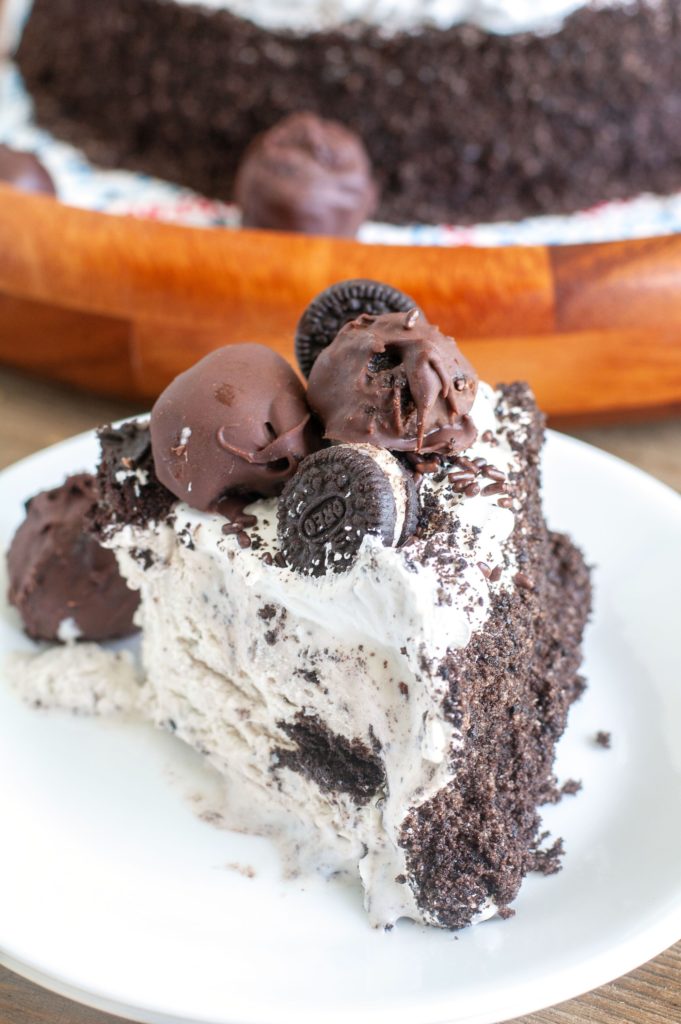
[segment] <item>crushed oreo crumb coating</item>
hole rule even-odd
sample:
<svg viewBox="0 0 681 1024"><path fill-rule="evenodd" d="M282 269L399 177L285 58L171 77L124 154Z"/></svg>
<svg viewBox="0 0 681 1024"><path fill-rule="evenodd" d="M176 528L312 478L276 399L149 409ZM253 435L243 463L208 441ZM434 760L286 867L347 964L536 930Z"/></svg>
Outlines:
<svg viewBox="0 0 681 1024"><path fill-rule="evenodd" d="M148 424L132 420L118 427L106 426L97 431L102 453L97 472L99 502L91 522L93 532L103 537L111 531L126 525L143 527L150 522L160 522L166 519L176 501L175 497L158 481L154 468Z"/></svg>
<svg viewBox="0 0 681 1024"><path fill-rule="evenodd" d="M502 418L517 417L523 410L530 415L530 425L518 455L527 469L526 489L511 540L524 573L537 584L495 594L484 630L473 635L467 648L449 653L440 670L448 685L447 714L464 739L455 756L456 775L451 785L410 815L404 823L401 842L406 851L410 882L421 910L437 924L455 929L469 924L489 901L503 912L517 894L524 875L533 869L548 873L558 870L562 845L558 839L547 851L539 834L538 806L550 798L554 785L552 770L556 743L565 728L569 707L582 692L583 682L578 674L582 633L590 608L589 573L579 552L566 537L548 532L541 509L538 462L543 436L543 421L526 387L515 385L503 389Z"/></svg>

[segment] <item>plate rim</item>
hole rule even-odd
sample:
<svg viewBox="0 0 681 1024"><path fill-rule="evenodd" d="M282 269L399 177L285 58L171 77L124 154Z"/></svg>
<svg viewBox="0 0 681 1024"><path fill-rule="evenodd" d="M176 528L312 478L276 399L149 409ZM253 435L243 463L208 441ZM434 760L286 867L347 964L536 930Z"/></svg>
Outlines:
<svg viewBox="0 0 681 1024"><path fill-rule="evenodd" d="M628 937L583 961L552 970L549 975L534 983L529 992L526 981L510 988L507 984L502 994L505 1009L491 1008L464 1017L453 1015L452 997L429 1001L420 994L401 999L400 1005L383 1004L379 1006L362 1004L336 1011L317 1004L305 1007L298 1005L290 1010L278 1003L275 1024L316 1024L322 1011L327 1024L339 1024L351 1012L355 1024L374 1024L389 1019L394 1024L433 1024L495 1024L538 1011L576 997L614 980L660 954L681 938L681 883L678 891L664 909L655 913L652 920L640 915L643 924ZM179 1016L162 1009L131 1004L101 989L91 989L70 979L54 975L42 965L25 957L16 957L7 946L0 949L0 963L17 974L55 993L104 1012L125 1016L143 1024L273 1024L271 1001L248 1009L237 1005L228 1018L211 1015ZM547 447L557 456L562 446L587 452L590 458L601 460L614 470L653 488L662 501L671 504L681 520L681 496L673 488L622 459L579 439L547 429ZM31 465L64 449L94 439L95 431L88 430L30 454L0 471L0 485L13 475L30 470ZM542 995L549 988L551 995Z"/></svg>

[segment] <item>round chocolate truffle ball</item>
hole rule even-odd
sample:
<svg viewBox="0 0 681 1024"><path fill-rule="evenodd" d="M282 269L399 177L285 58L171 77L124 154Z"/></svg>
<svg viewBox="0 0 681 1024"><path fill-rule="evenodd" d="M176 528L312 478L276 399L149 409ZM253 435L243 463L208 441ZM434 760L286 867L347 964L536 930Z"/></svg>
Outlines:
<svg viewBox="0 0 681 1024"><path fill-rule="evenodd" d="M409 311L379 315L363 314L342 329L331 344L318 355L310 374L307 401L323 422L326 438L347 443L367 443L397 451L452 455L468 447L476 438L476 430L469 415L477 390L477 376L452 339L444 335L416 308Z"/></svg>
<svg viewBox="0 0 681 1024"><path fill-rule="evenodd" d="M97 502L96 480L89 473L69 477L61 487L39 493L27 503L25 520L16 532L7 556L9 579L9 600L20 612L26 633L33 638L48 641L77 639L98 641L122 637L134 631L133 616L139 602L139 594L128 587L121 575L113 552L104 548L87 532L85 522Z"/></svg>
<svg viewBox="0 0 681 1024"><path fill-rule="evenodd" d="M340 123L323 120L311 113L297 113L286 118L254 140L244 155L235 181L235 199L242 209L243 226L333 236L354 237L360 225L375 211L378 195L368 155L359 137Z"/></svg>
<svg viewBox="0 0 681 1024"><path fill-rule="evenodd" d="M174 380L159 397L152 410L150 426L155 471L160 482L177 497L200 510L215 510L222 498L233 495L271 496L279 493L302 459L319 447L319 439L312 422L303 386L293 370L283 358L265 346L254 344L230 345L212 352Z"/></svg>
<svg viewBox="0 0 681 1024"><path fill-rule="evenodd" d="M53 181L46 169L32 153L18 151L0 144L0 182L5 182L24 192L55 195L56 191Z"/></svg>

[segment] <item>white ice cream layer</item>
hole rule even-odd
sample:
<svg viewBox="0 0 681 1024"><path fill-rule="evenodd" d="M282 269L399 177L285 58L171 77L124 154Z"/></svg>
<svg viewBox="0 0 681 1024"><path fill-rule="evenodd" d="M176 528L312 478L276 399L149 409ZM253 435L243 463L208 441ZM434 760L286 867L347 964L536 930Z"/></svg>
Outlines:
<svg viewBox="0 0 681 1024"><path fill-rule="evenodd" d="M143 595L138 620L143 629L143 657L147 681L140 691L140 711L205 754L227 780L226 821L231 827L283 836L298 866L360 872L371 922L385 925L403 916L426 921L408 884L395 878L409 874L399 838L406 815L452 782L452 754L463 742L441 708L448 684L436 671L447 652L465 647L473 632L484 627L494 589L508 587L517 567L508 540L514 526L514 511L497 505L499 494L465 498L453 492L446 479L439 483L426 476L421 491L435 494L451 528L456 523L456 571L442 573L425 552L422 538L401 549L383 547L377 538L367 537L351 569L315 578L270 563L262 555L277 553L276 499L260 500L249 508L258 518L249 549L221 531L225 520L178 504L173 522L145 528L126 526L110 538L125 576ZM333 740L359 741L384 774L384 782L366 803L358 804L342 786L321 784L282 763L296 747L289 734L300 723L321 723ZM466 454L483 458L506 473L519 469L508 433L501 433L493 408L500 397L482 384L472 414L481 438ZM476 563L503 567L501 578L491 585ZM514 425L516 436L526 428L522 422Z"/></svg>

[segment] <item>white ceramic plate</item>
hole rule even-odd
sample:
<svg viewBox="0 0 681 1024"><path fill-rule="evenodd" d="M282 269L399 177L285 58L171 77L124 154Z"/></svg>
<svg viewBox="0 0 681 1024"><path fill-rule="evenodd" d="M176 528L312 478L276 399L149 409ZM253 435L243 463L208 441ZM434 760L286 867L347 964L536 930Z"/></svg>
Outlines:
<svg viewBox="0 0 681 1024"><path fill-rule="evenodd" d="M192 801L208 783L197 758L178 742L143 725L28 710L0 679L0 955L9 966L65 994L141 1021L191 1020L219 1024L411 1024L490 1024L547 1006L606 982L655 955L681 936L681 699L679 641L681 629L681 500L669 490L624 463L570 439L552 435L545 456L545 502L552 526L571 531L596 567L596 613L587 640L588 693L574 709L559 753L558 776L583 779L583 792L545 810L545 825L566 840L565 867L556 877L528 877L516 903L517 916L453 934L402 922L390 933L372 931L365 918L357 890L337 881L282 879L277 856L265 840L223 832L198 819ZM86 435L40 453L0 474L0 541L6 543L20 520L23 498L95 462L95 441ZM0 650L27 646L12 609L0 610ZM598 729L613 733L609 752L593 742Z"/></svg>

